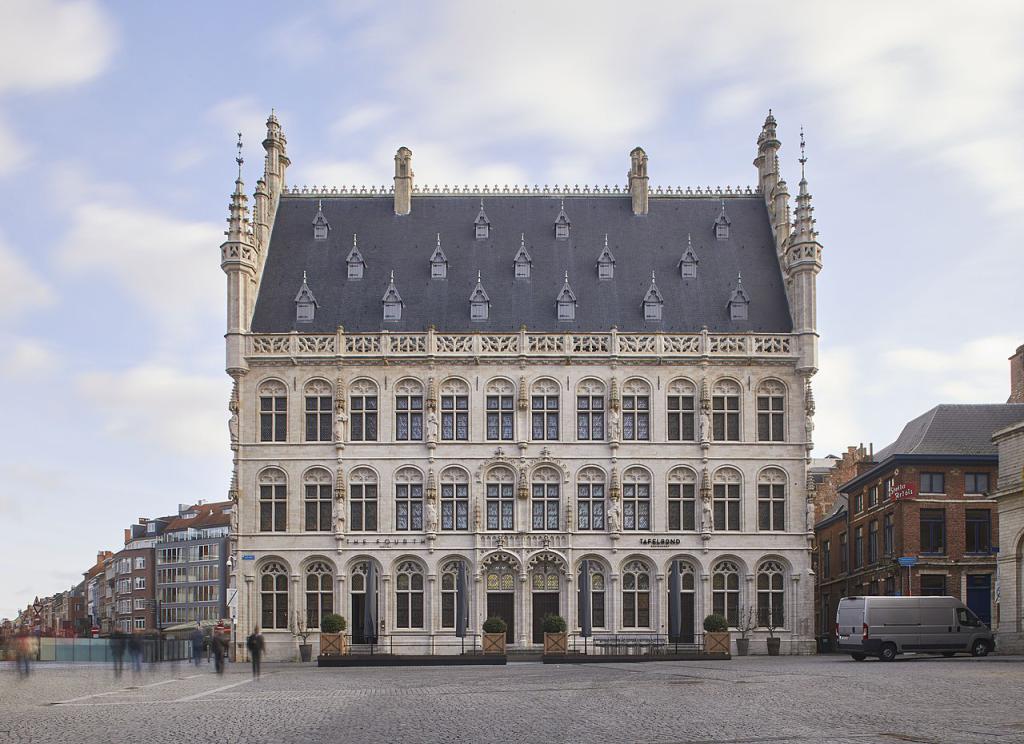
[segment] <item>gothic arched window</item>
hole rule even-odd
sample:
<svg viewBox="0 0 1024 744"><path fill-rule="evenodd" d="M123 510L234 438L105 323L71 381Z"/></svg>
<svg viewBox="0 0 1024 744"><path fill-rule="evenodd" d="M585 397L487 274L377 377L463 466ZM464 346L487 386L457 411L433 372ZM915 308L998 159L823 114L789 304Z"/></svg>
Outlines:
<svg viewBox="0 0 1024 744"><path fill-rule="evenodd" d="M465 470L455 467L451 467L444 470L441 474L441 500L440 528L444 531L467 531L469 527L469 477Z"/></svg>
<svg viewBox="0 0 1024 744"><path fill-rule="evenodd" d="M644 380L628 380L623 387L622 398L622 411L623 415L622 430L622 439L627 440L650 440L650 385Z"/></svg>
<svg viewBox="0 0 1024 744"><path fill-rule="evenodd" d="M333 527L332 522L332 479L330 474L326 469L317 468L307 472L304 477L304 494L305 518L304 527L306 531L331 531Z"/></svg>
<svg viewBox="0 0 1024 744"><path fill-rule="evenodd" d="M536 469L533 474L531 492L532 530L558 530L560 525L560 480L558 472L554 468L544 467Z"/></svg>
<svg viewBox="0 0 1024 744"><path fill-rule="evenodd" d="M407 379L399 382L395 385L395 439L399 441L423 441L423 386L416 380Z"/></svg>
<svg viewBox="0 0 1024 744"><path fill-rule="evenodd" d="M623 530L651 530L651 481L650 474L642 468L629 468L623 476L622 493L622 504Z"/></svg>
<svg viewBox="0 0 1024 744"><path fill-rule="evenodd" d="M667 402L667 438L671 441L694 441L696 437L695 406L696 394L696 386L688 380L682 379L672 380L668 387Z"/></svg>
<svg viewBox="0 0 1024 744"><path fill-rule="evenodd" d="M758 529L762 531L785 531L786 493L786 474L778 468L769 468L762 471L758 478Z"/></svg>
<svg viewBox="0 0 1024 744"><path fill-rule="evenodd" d="M269 532L282 532L287 530L287 480L284 472L276 468L270 468L261 472L259 478L260 520L260 531Z"/></svg>
<svg viewBox="0 0 1024 744"><path fill-rule="evenodd" d="M486 407L486 436L488 440L499 440L510 441L514 440L515 396L515 390L511 382L501 379L496 379L487 384L485 399Z"/></svg>
<svg viewBox="0 0 1024 744"><path fill-rule="evenodd" d="M378 486L376 474L367 468L357 468L351 474L349 480L349 493L350 517L349 530L354 531L376 531L378 519Z"/></svg>
<svg viewBox="0 0 1024 744"><path fill-rule="evenodd" d="M395 475L395 501L396 531L418 531L423 529L423 480L420 471L411 467L405 467L398 470Z"/></svg>
<svg viewBox="0 0 1024 744"><path fill-rule="evenodd" d="M582 470L577 477L577 530L602 530L606 529L605 510L606 479L604 473L596 467L587 467Z"/></svg>
<svg viewBox="0 0 1024 744"><path fill-rule="evenodd" d="M724 379L714 383L712 395L712 433L714 441L740 441L740 387L734 380Z"/></svg>
<svg viewBox="0 0 1024 744"><path fill-rule="evenodd" d="M622 576L622 624L624 628L650 628L650 596L651 577L648 567L640 561L632 561L625 566Z"/></svg>
<svg viewBox="0 0 1024 744"><path fill-rule="evenodd" d="M560 397L558 384L549 379L535 381L531 389L531 431L533 440L559 440L559 405Z"/></svg>
<svg viewBox="0 0 1024 744"><path fill-rule="evenodd" d="M424 578L422 568L416 563L412 561L405 561L398 568L395 587L396 593L396 628L420 629L424 627Z"/></svg>
<svg viewBox="0 0 1024 744"><path fill-rule="evenodd" d="M780 381L768 380L759 385L757 391L757 423L758 441L784 441L785 437L784 424L785 388Z"/></svg>
<svg viewBox="0 0 1024 744"><path fill-rule="evenodd" d="M258 391L259 402L260 436L260 442L285 442L287 437L287 389L282 382L275 380L268 380L260 384Z"/></svg>
<svg viewBox="0 0 1024 744"><path fill-rule="evenodd" d="M678 467L669 472L668 479L668 530L696 531L697 527L696 488L697 478L695 472L689 468L683 467Z"/></svg>
<svg viewBox="0 0 1024 744"><path fill-rule="evenodd" d="M334 609L333 573L326 563L322 561L316 561L307 566L305 579L306 583L306 629L318 629L324 615L333 613Z"/></svg>
<svg viewBox="0 0 1024 744"><path fill-rule="evenodd" d="M576 388L577 408L577 439L582 441L591 440L603 441L605 437L605 387L602 382L592 379L580 381Z"/></svg>
<svg viewBox="0 0 1024 744"><path fill-rule="evenodd" d="M440 388L441 416L441 439L445 441L467 441L469 430L469 387L464 381L457 379L448 379L443 382Z"/></svg>
<svg viewBox="0 0 1024 744"><path fill-rule="evenodd" d="M305 437L307 442L328 442L333 441L333 424L332 420L333 402L333 388L327 381L320 379L308 381L304 388L305 422Z"/></svg>
<svg viewBox="0 0 1024 744"><path fill-rule="evenodd" d="M515 496L515 477L512 470L502 467L498 467L490 470L487 474L485 489L486 493L486 530L514 530Z"/></svg>
<svg viewBox="0 0 1024 744"><path fill-rule="evenodd" d="M785 622L784 601L784 578L785 572L781 564L776 561L765 561L757 570L757 597L758 625L762 627L778 628L783 627Z"/></svg>
<svg viewBox="0 0 1024 744"><path fill-rule="evenodd" d="M712 573L712 597L713 613L725 617L730 627L739 627L739 570L735 563L728 561L722 561L715 566Z"/></svg>
<svg viewBox="0 0 1024 744"><path fill-rule="evenodd" d="M261 627L265 629L287 629L289 625L288 592L288 576L285 568L280 562L270 561L263 566L260 573Z"/></svg>
<svg viewBox="0 0 1024 744"><path fill-rule="evenodd" d="M714 530L719 531L740 531L741 496L742 478L739 472L733 468L725 467L715 472L713 487L713 508Z"/></svg>

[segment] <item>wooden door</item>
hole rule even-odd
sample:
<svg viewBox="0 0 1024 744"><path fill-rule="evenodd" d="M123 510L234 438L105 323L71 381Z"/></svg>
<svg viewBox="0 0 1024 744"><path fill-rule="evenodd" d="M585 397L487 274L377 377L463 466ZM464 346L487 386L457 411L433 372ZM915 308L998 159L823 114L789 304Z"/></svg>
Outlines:
<svg viewBox="0 0 1024 744"><path fill-rule="evenodd" d="M533 642L540 644L544 642L543 620L544 616L551 614L555 615L559 614L559 594L556 592L536 592L532 594L532 616Z"/></svg>
<svg viewBox="0 0 1024 744"><path fill-rule="evenodd" d="M507 625L506 638L506 644L513 644L515 626L514 617L514 594L510 593L487 593L487 617L499 617L503 619Z"/></svg>

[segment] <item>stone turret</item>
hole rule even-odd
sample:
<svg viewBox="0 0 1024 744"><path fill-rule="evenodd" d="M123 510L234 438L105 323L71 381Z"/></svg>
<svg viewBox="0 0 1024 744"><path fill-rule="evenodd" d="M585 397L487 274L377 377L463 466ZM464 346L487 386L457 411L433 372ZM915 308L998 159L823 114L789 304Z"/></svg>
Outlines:
<svg viewBox="0 0 1024 744"><path fill-rule="evenodd" d="M396 215L408 215L411 211L411 196L413 188L412 151L404 146L398 149L395 156L394 194L394 210Z"/></svg>
<svg viewBox="0 0 1024 744"><path fill-rule="evenodd" d="M273 110L266 121L267 135L262 144L266 152L265 159L264 176L268 197L268 223L272 225L280 195L285 185L286 169L291 164L286 152L286 138Z"/></svg>
<svg viewBox="0 0 1024 744"><path fill-rule="evenodd" d="M229 206L228 229L225 233L227 239L221 246L221 266L227 277L227 321L226 328L227 350L227 371L231 374L244 372L247 368L244 358L244 334L248 329L254 302L259 256L249 224L249 213L241 170L243 164L241 134L239 134L237 155L238 173Z"/></svg>
<svg viewBox="0 0 1024 744"><path fill-rule="evenodd" d="M628 181L632 202L632 208L634 215L648 215L649 180L647 173L647 166L648 158L642 148L636 147L630 152L631 166L628 175Z"/></svg>
<svg viewBox="0 0 1024 744"><path fill-rule="evenodd" d="M822 267L822 247L818 239L805 169L804 139L801 131L801 177L796 203L796 213L791 232L788 237L784 267L788 278L790 306L793 318L794 333L800 335L801 357L800 368L810 371L817 370L816 287L816 278Z"/></svg>

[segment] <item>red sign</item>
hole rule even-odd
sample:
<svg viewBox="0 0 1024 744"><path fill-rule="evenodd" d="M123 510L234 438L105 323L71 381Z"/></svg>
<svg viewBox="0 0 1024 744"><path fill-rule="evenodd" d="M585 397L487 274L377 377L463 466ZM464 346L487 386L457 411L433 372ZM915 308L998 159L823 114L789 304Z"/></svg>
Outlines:
<svg viewBox="0 0 1024 744"><path fill-rule="evenodd" d="M901 483L897 483L892 486L890 493L891 498L893 501L900 500L915 499L917 494L913 484Z"/></svg>
<svg viewBox="0 0 1024 744"><path fill-rule="evenodd" d="M100 629L99 627L95 625L91 627L91 634L92 638L98 638L99 636Z"/></svg>

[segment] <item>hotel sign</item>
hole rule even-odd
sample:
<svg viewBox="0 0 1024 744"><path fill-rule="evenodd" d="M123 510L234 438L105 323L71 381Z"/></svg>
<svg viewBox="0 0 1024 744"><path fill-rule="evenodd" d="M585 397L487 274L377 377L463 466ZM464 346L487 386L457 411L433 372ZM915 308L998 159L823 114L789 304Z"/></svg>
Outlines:
<svg viewBox="0 0 1024 744"><path fill-rule="evenodd" d="M894 501L912 499L916 498L916 490L912 484L900 483L893 485L890 494L892 500Z"/></svg>

